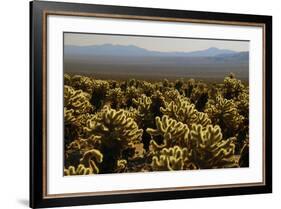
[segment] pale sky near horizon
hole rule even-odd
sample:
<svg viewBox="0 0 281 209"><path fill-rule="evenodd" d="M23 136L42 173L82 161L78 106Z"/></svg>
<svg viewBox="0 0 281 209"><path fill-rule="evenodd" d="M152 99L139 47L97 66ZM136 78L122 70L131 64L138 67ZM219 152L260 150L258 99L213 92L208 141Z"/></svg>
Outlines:
<svg viewBox="0 0 281 209"><path fill-rule="evenodd" d="M72 33L64 33L64 44L67 45L85 46L94 45L110 44L117 45L134 45L148 50L166 52L176 51L179 52L185 52L201 50L207 49L211 47L214 47L222 49L227 49L235 51L249 51L249 41L223 40L218 40L187 38L183 38L149 37L138 36L118 35L102 35L94 34Z"/></svg>

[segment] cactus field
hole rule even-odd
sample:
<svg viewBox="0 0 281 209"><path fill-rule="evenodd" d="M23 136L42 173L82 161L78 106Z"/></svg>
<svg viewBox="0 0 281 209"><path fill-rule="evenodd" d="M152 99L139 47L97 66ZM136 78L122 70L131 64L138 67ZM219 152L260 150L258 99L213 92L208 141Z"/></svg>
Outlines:
<svg viewBox="0 0 281 209"><path fill-rule="evenodd" d="M247 83L240 80L232 73L227 75L219 82L208 82L192 78L166 79L152 81L142 80L132 78L120 80L100 79L94 76L64 73L64 175L80 175L135 172L168 171L249 167L249 88Z"/></svg>

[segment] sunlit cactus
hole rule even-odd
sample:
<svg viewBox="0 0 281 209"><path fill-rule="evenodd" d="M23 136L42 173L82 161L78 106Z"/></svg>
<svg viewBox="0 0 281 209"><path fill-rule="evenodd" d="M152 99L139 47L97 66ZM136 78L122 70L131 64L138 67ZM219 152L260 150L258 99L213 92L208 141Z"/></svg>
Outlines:
<svg viewBox="0 0 281 209"><path fill-rule="evenodd" d="M116 172L119 173L125 172L127 167L127 160L123 159L117 161L117 165Z"/></svg>
<svg viewBox="0 0 281 209"><path fill-rule="evenodd" d="M151 165L153 171L166 171L183 170L186 163L187 163L188 159L188 152L187 148L181 148L178 146L173 146L175 147L167 148L163 148L157 155L153 156L152 160Z"/></svg>
<svg viewBox="0 0 281 209"><path fill-rule="evenodd" d="M196 124L201 124L204 126L211 124L211 121L206 113L200 112L197 111L194 104L191 104L188 100L184 99L178 99L175 101L173 101L168 104L166 102L165 107L166 108L162 107L160 109L162 113L169 116L169 117L186 124L190 126L195 123Z"/></svg>
<svg viewBox="0 0 281 209"><path fill-rule="evenodd" d="M74 110L73 109L69 109L68 111L68 109L64 107L64 121L65 125L72 124L76 122L77 120L77 119L74 114Z"/></svg>
<svg viewBox="0 0 281 209"><path fill-rule="evenodd" d="M237 108L239 113L246 117L247 118L248 118L249 112L249 94L248 90L245 90L239 94L235 102L236 102Z"/></svg>
<svg viewBox="0 0 281 209"><path fill-rule="evenodd" d="M84 153L90 149L92 149L100 144L100 137L92 135L92 136L85 139L81 138L75 140L70 143L67 147L68 150L76 150L82 152L80 153Z"/></svg>
<svg viewBox="0 0 281 209"><path fill-rule="evenodd" d="M144 130L149 127L154 127L154 122L155 114L152 110L152 102L151 98L143 94L137 99L133 99L133 104L137 107L138 113L138 118L136 118L136 122L138 123L139 127L143 129ZM150 137L149 134L146 133L148 132L144 132L142 138L142 143L144 144L144 148L147 149L148 149L150 141Z"/></svg>
<svg viewBox="0 0 281 209"><path fill-rule="evenodd" d="M171 101L175 101L174 100L182 97L178 90L172 89L174 90L171 90L163 91L163 95L165 99L166 102L170 103Z"/></svg>
<svg viewBox="0 0 281 209"><path fill-rule="evenodd" d="M132 118L126 116L125 110L121 110L117 111L106 106L105 106L97 116L93 120L89 120L87 129L92 133L99 136L103 137L103 143L111 143L111 140L118 141L125 147L129 146L129 143L140 140L142 134L142 130L138 128L137 124L136 124Z"/></svg>
<svg viewBox="0 0 281 209"><path fill-rule="evenodd" d="M244 117L243 116L239 114L236 103L232 100L225 99L221 96L220 95L216 97L214 101L210 100L207 104L205 111L209 116L213 123L219 125L224 133L225 136L233 136L233 133L235 133L243 123L244 119Z"/></svg>
<svg viewBox="0 0 281 209"><path fill-rule="evenodd" d="M90 102L91 96L91 95L81 90L76 90L73 88L69 86L65 85L64 88L64 107L68 110L73 109L74 112L72 113L76 114L80 114L87 113L93 110L93 107Z"/></svg>
<svg viewBox="0 0 281 209"><path fill-rule="evenodd" d="M125 81L127 82L127 86L130 87L138 85L137 84L137 83L136 79L132 78L132 79L127 80L129 81Z"/></svg>
<svg viewBox="0 0 281 209"><path fill-rule="evenodd" d="M131 118L139 125L140 122L139 122L141 119L140 115L141 115L138 109L137 109L133 107L129 107L128 109L124 110L124 115L125 113L126 117Z"/></svg>
<svg viewBox="0 0 281 209"><path fill-rule="evenodd" d="M91 95L93 92L93 79L90 78L90 77L78 75L74 75L73 77L72 75L71 82L71 86L75 88L76 89L80 89L85 92L89 93Z"/></svg>
<svg viewBox="0 0 281 209"><path fill-rule="evenodd" d="M98 109L102 108L102 107L104 104L107 93L109 89L110 89L109 84L107 81L99 80L94 80L93 83L93 87L91 103Z"/></svg>
<svg viewBox="0 0 281 209"><path fill-rule="evenodd" d="M211 122L211 121L208 115L209 114L207 114L203 112L197 112L197 118L196 123L199 124L200 124L204 127L212 123Z"/></svg>
<svg viewBox="0 0 281 209"><path fill-rule="evenodd" d="M156 86L146 81L142 81L141 83L140 81L139 88L140 89L141 89L143 93L147 96L151 96L157 88Z"/></svg>
<svg viewBox="0 0 281 209"><path fill-rule="evenodd" d="M82 91L83 90L76 90L73 88L69 86L65 85L64 88L64 132L65 132L64 136L65 142L66 144L70 142L80 136L82 136L83 130L83 126L87 125L86 124L84 118L91 114L91 113L94 109L94 108L90 102L90 100L91 96L87 93Z"/></svg>
<svg viewBox="0 0 281 209"><path fill-rule="evenodd" d="M137 99L142 93L143 92L142 89L137 88L133 86L132 87L128 87L125 91L125 95L124 95L126 99L127 106L130 107L133 105L133 99Z"/></svg>
<svg viewBox="0 0 281 209"><path fill-rule="evenodd" d="M189 134L188 150L192 151L189 157L189 161L199 169L220 168L238 167L235 157L234 153L235 147L234 142L234 138L229 138L231 139L224 140L219 126L215 126L209 125L205 129L200 125L193 124Z"/></svg>
<svg viewBox="0 0 281 209"><path fill-rule="evenodd" d="M214 83L214 84L209 85L208 94L208 96L209 100L207 101L214 100L218 95L222 95L223 84ZM206 109L206 104L205 107Z"/></svg>
<svg viewBox="0 0 281 209"><path fill-rule="evenodd" d="M172 80L167 79L151 81L133 79L123 80L100 80L90 76L69 74L64 74L64 175L87 175L91 174L135 172L187 170L238 167L249 167L249 89L248 84L241 81L232 74L228 76L221 82L205 82L187 78Z"/></svg>
<svg viewBox="0 0 281 209"><path fill-rule="evenodd" d="M78 138L74 140L69 143L65 144L65 150L66 148L65 155L65 166L73 165L76 166L79 164L80 164L80 160L84 154L85 153L90 150L94 149L100 146L100 137L92 135L91 137L83 138L78 137Z"/></svg>
<svg viewBox="0 0 281 209"><path fill-rule="evenodd" d="M91 173L95 173L95 174L99 173L100 170L99 169L98 164L102 163L103 159L103 155L99 150L95 149L91 149L83 154L82 158L80 159L80 163L85 165L86 167L90 168L91 172Z"/></svg>
<svg viewBox="0 0 281 209"><path fill-rule="evenodd" d="M92 173L91 169L86 167L82 164L79 164L76 169L74 166L69 166L68 168L64 168L64 176L82 175L87 175L92 174Z"/></svg>
<svg viewBox="0 0 281 209"><path fill-rule="evenodd" d="M151 136L152 138L151 145L158 148L171 147L175 145L181 146L185 146L185 143L186 145L188 139L189 129L187 125L170 118L166 115L165 114L162 118L158 117L156 117L156 129L148 128L146 130ZM163 140L163 144L158 144L156 140L160 136L161 136Z"/></svg>
<svg viewBox="0 0 281 209"><path fill-rule="evenodd" d="M125 110L119 110L117 111L106 106L92 119L88 121L87 131L91 134L95 135L100 137L101 143L100 149L102 152L107 154L104 157L103 167L107 169L115 169L117 161L122 156L122 152L128 149L134 148L134 143L140 143L141 138L143 130L138 128L138 126L131 117L127 117Z"/></svg>
<svg viewBox="0 0 281 209"><path fill-rule="evenodd" d="M162 86L165 87L166 90L168 88L171 87L171 84L169 80L165 78L164 80L163 78Z"/></svg>
<svg viewBox="0 0 281 209"><path fill-rule="evenodd" d="M138 107L136 108L139 110L140 114L146 114L150 111L151 103L152 103L151 98L146 96L147 95L142 94L138 99L133 99L133 104Z"/></svg>
<svg viewBox="0 0 281 209"><path fill-rule="evenodd" d="M124 93L121 89L121 88L117 87L119 88L109 89L108 91L105 99L105 103L111 106L112 108L117 109L122 108L120 107L124 106L125 100Z"/></svg>
<svg viewBox="0 0 281 209"><path fill-rule="evenodd" d="M157 130L152 129L148 129L147 132L154 136L161 135L164 139L164 144L159 144L152 140L151 143L151 149L153 152L165 149L176 145L187 149L188 156L186 155L188 159L185 159L185 168L194 169L215 168L219 168L234 167L238 165L235 160L234 151L235 147L234 142L234 138L225 140L222 138L222 134L219 126L215 126L209 125L205 128L201 125L193 124L191 130L185 125L181 123L171 119L164 115L162 121L158 120L157 122L158 126ZM157 160L163 161L161 164L167 162L167 157L163 156ZM155 157L155 163L157 162Z"/></svg>
<svg viewBox="0 0 281 209"><path fill-rule="evenodd" d="M196 109L200 111L203 111L208 100L208 87L205 83L199 82L200 83L196 83L196 85L194 85L190 95L191 102L195 104Z"/></svg>
<svg viewBox="0 0 281 209"><path fill-rule="evenodd" d="M73 109L67 110L65 107L64 109L64 134L65 144L67 145L72 142L72 141L82 137L86 137L84 128L87 124L87 121L95 115L88 113L78 115L74 114L74 110Z"/></svg>
<svg viewBox="0 0 281 209"><path fill-rule="evenodd" d="M228 99L233 99L237 97L245 88L246 87L242 84L241 80L236 79L235 75L232 72L229 76L225 77L224 81L224 85L223 92L225 98Z"/></svg>
<svg viewBox="0 0 281 209"><path fill-rule="evenodd" d="M161 112L166 115L167 115L171 118L189 125L193 124L196 121L197 117L197 112L194 105L187 101L188 100L182 100L180 99L176 101L178 102L173 101L165 104L165 108L163 107L160 108Z"/></svg>

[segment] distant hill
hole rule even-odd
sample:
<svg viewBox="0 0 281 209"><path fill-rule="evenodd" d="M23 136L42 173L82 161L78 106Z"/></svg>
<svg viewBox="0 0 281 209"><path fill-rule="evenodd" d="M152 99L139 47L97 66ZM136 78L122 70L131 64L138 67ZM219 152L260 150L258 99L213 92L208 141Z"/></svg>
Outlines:
<svg viewBox="0 0 281 209"><path fill-rule="evenodd" d="M81 46L77 46L71 45L65 46L65 54L70 55L78 55L76 56L83 55L94 55L119 56L169 56L169 57L173 56L196 57L212 57L220 55L225 55L236 54L237 52L230 50L213 47L203 50L188 52L165 52L153 51L142 48L132 45L120 45L105 44L101 45Z"/></svg>
<svg viewBox="0 0 281 209"><path fill-rule="evenodd" d="M126 45L128 46L119 45L106 44L102 45L82 46L75 46L71 45L69 46L65 46L65 54L74 55L96 55L117 56L144 56L149 56L153 54L160 54L157 52L150 51L142 48L137 47L132 45Z"/></svg>
<svg viewBox="0 0 281 209"><path fill-rule="evenodd" d="M212 47L205 50L186 52L166 52L152 51L132 45L121 45L103 44L105 45L81 46L65 46L64 51L64 72L75 73L92 74L102 78L112 78L117 77L121 78L134 77L143 79L174 78L188 77L201 78L208 78L220 79L231 72L233 72L239 77L244 80L248 80L249 72L249 52L240 52Z"/></svg>
<svg viewBox="0 0 281 209"><path fill-rule="evenodd" d="M181 53L186 56L187 56L191 57L189 56L196 57L212 57L224 54L225 55L232 54L236 54L236 52L231 50L224 49L220 49L215 47L213 47L203 50L190 52L186 53Z"/></svg>
<svg viewBox="0 0 281 209"><path fill-rule="evenodd" d="M210 58L213 59L219 62L233 61L234 63L234 61L239 62L248 62L249 60L249 52L239 52L235 53L231 53L223 54L219 54L213 57Z"/></svg>

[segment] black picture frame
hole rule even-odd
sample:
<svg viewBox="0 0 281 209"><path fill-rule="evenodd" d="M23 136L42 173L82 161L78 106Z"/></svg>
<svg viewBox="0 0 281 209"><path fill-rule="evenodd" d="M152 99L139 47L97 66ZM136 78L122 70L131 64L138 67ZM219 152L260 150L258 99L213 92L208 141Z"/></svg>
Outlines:
<svg viewBox="0 0 281 209"><path fill-rule="evenodd" d="M34 1L30 3L30 207L37 208L64 206L72 206L94 204L116 203L127 202L145 201L207 197L267 193L272 193L272 16L267 16L238 14L205 12L176 10L113 6L98 5L86 4ZM47 29L45 19L48 14L58 14L79 16L85 14L109 15L124 16L135 19L143 18L148 19L158 19L161 21L171 21L175 20L179 21L192 20L221 24L228 23L241 23L245 25L258 24L264 26L264 67L265 71L264 80L264 96L265 114L264 123L265 139L264 172L265 176L263 185L244 185L238 187L208 188L189 190L187 189L151 192L128 193L96 195L58 196L46 197L46 186L44 165L46 166L45 152L44 148L46 145L46 93L47 89L46 85L45 68L46 47L45 36Z"/></svg>

